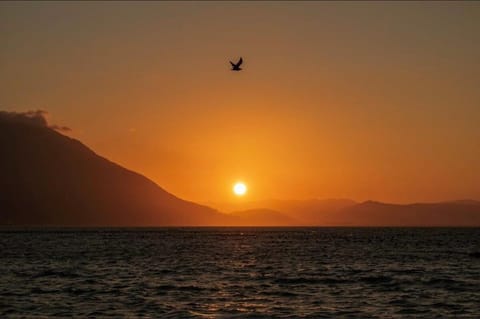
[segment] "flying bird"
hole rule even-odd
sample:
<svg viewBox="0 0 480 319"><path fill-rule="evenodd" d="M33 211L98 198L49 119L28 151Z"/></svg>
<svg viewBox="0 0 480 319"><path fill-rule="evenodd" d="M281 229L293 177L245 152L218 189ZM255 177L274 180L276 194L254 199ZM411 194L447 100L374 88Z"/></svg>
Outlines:
<svg viewBox="0 0 480 319"><path fill-rule="evenodd" d="M239 71L243 69L239 67L243 62L243 60L241 56L239 60L236 64L231 61L230 62L230 63L232 67L231 71Z"/></svg>

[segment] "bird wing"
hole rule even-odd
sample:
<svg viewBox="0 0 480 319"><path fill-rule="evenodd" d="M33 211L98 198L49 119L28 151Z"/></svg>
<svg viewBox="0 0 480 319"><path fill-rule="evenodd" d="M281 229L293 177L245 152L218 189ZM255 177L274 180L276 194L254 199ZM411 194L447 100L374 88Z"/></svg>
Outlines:
<svg viewBox="0 0 480 319"><path fill-rule="evenodd" d="M231 61L229 61L233 68L234 66L235 68L235 64Z"/></svg>
<svg viewBox="0 0 480 319"><path fill-rule="evenodd" d="M237 67L239 67L243 62L243 60L241 56L239 60L237 63Z"/></svg>

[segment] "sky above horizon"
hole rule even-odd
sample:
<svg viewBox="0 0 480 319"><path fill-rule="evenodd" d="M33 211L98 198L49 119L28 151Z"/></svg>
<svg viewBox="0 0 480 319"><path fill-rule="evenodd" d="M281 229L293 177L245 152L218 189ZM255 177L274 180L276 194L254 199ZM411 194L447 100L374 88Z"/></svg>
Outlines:
<svg viewBox="0 0 480 319"><path fill-rule="evenodd" d="M325 198L349 198L359 201L368 199L400 203L468 198L480 199L480 91L478 87L480 80L480 2L240 2L0 2L0 109L10 111L47 110L52 122L72 128L71 136L80 140L102 156L145 175L173 194L185 199L202 202L233 202L241 200ZM242 199L235 198L231 190L233 182L243 180L250 190ZM245 70L231 73L229 62L242 56Z"/></svg>

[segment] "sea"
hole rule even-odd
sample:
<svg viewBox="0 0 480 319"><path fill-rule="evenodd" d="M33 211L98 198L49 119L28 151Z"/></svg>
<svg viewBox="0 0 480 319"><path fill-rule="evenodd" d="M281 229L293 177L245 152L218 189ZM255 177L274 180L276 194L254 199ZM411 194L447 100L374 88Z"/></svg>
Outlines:
<svg viewBox="0 0 480 319"><path fill-rule="evenodd" d="M218 228L99 228L89 229L45 228L0 229L0 318L279 318L480 318L480 228Z"/></svg>

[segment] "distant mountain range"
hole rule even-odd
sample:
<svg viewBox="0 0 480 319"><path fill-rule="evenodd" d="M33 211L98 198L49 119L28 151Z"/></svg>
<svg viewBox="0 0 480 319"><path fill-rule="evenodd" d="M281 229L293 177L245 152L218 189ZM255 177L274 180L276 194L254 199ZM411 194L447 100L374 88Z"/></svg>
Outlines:
<svg viewBox="0 0 480 319"><path fill-rule="evenodd" d="M234 212L234 214L239 215L244 211L248 211L251 216L254 211L269 211L269 215L273 219L274 213L278 214L279 218L285 220L285 217L289 217L292 222L297 225L322 225L326 222L325 218L328 214L337 212L342 209L356 204L356 202L348 199L310 199L308 200L267 200L247 202L225 203L218 204L212 203L206 204L217 208L222 211L229 212Z"/></svg>
<svg viewBox="0 0 480 319"><path fill-rule="evenodd" d="M480 226L480 202L469 200L467 201L457 201L437 203L421 203L400 205L398 204L389 204L371 201L368 201L345 208L333 214L329 214L326 218L325 225L362 226L436 226L440 227L455 226Z"/></svg>
<svg viewBox="0 0 480 319"><path fill-rule="evenodd" d="M293 225L316 226L436 226L480 226L480 202L473 200L462 200L436 203L390 204L372 201L368 201L360 203L346 199L312 199L310 200L272 200L231 204L211 204L212 206L220 208L224 211L234 211L237 216L244 210L251 215L256 211L255 207L261 207L261 211L267 210L271 219L286 221L285 217L289 217ZM278 217L274 219L276 213Z"/></svg>
<svg viewBox="0 0 480 319"><path fill-rule="evenodd" d="M60 127L50 127L41 113L0 112L0 225L22 226L26 225L43 226L332 226L480 226L480 202L469 200L435 203L422 203L405 205L389 204L370 201L359 203L346 199L273 200L232 205L215 205L218 210L181 199L169 193L144 176L124 168L98 155L81 143L56 131Z"/></svg>
<svg viewBox="0 0 480 319"><path fill-rule="evenodd" d="M252 210L239 211L231 213L230 216L238 217L239 219L235 221L234 226L249 226L253 225L258 226L299 226L303 224L299 220L277 211L272 210L268 209L250 209Z"/></svg>

